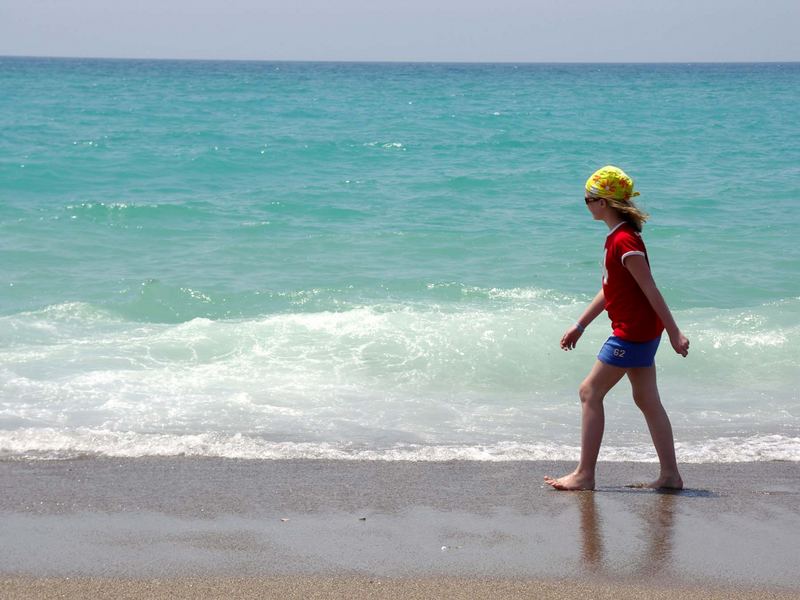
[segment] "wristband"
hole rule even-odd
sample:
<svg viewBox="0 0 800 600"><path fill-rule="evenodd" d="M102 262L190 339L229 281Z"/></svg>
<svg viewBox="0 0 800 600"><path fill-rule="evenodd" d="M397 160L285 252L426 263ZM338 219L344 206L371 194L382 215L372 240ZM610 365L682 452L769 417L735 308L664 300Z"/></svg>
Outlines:
<svg viewBox="0 0 800 600"><path fill-rule="evenodd" d="M583 326L578 322L577 323L576 321L575 326L581 334L582 333L585 331L585 327Z"/></svg>

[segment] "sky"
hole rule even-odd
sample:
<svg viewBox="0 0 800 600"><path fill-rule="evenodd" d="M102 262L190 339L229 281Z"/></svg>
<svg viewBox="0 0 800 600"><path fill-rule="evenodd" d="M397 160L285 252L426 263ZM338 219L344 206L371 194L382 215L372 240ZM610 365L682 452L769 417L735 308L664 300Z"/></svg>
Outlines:
<svg viewBox="0 0 800 600"><path fill-rule="evenodd" d="M279 60L501 62L731 62L800 61L800 0L424 0L0 0L0 55L41 56Z"/></svg>

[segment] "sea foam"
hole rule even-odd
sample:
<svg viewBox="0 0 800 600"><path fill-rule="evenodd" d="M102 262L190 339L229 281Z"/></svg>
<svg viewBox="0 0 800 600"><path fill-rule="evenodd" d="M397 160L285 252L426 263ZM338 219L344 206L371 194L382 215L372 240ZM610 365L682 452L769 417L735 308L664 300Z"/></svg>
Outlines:
<svg viewBox="0 0 800 600"><path fill-rule="evenodd" d="M588 332L576 351L564 354L556 344L576 305L540 292L487 290L479 300L441 304L379 304L335 311L274 314L247 320L194 319L177 324L128 321L108 310L77 302L1 318L0 432L14 437L7 447L9 454L44 452L128 454L133 455L190 453L237 457L370 457L424 460L426 456L515 459L573 455L580 430L575 390L606 334L598 327ZM691 361L672 354L665 338L659 356L660 388L687 456L710 462L753 459L796 460L796 368L798 325L784 313L798 310L799 300L740 311L688 311L677 316L693 330ZM653 455L646 432L624 386L618 386L607 400L609 457L636 461ZM759 362L750 361L752 347L758 347Z"/></svg>
<svg viewBox="0 0 800 600"><path fill-rule="evenodd" d="M398 461L438 462L463 460L495 462L506 461L576 461L581 451L578 446L543 442L537 443L521 443L505 442L488 445L442 445L400 444L379 448L371 448L352 443L274 442L243 435L198 434L186 435L146 434L85 429L63 430L44 428L0 432L0 459L64 460L91 457L139 458L144 457L212 457L253 460L275 460L288 459ZM777 435L728 437L692 443L678 443L676 450L681 463L723 463L800 460L800 438ZM625 446L605 445L602 449L601 460L615 462L658 462L651 445Z"/></svg>

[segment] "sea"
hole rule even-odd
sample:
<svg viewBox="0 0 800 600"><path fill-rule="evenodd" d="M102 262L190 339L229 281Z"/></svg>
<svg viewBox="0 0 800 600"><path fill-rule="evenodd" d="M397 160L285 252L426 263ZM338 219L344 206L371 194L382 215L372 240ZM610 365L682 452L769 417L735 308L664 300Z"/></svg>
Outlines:
<svg viewBox="0 0 800 600"><path fill-rule="evenodd" d="M651 216L643 232L655 279L692 346L687 358L674 353L665 334L656 361L662 400L671 418L680 462L800 461L800 64L492 64L269 62L0 58L0 460L168 456L405 461L577 459L581 413L576 391L611 328L603 313L570 353L559 349L559 339L599 289L606 224L592 220L583 202L583 183L600 166L617 164L634 178L640 204ZM601 461L656 461L645 423L624 380L606 397L606 427Z"/></svg>

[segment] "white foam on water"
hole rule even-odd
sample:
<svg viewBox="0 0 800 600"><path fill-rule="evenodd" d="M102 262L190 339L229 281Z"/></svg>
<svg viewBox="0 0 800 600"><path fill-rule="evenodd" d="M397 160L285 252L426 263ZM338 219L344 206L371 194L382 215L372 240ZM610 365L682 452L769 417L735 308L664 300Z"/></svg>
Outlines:
<svg viewBox="0 0 800 600"><path fill-rule="evenodd" d="M0 437L8 455L105 453L132 456L190 454L249 458L323 457L409 460L574 458L580 425L576 390L608 332L606 323L591 326L575 351L566 354L558 348L558 338L577 312L574 299L561 300L540 289L491 290L473 300L436 304L377 304L334 311L281 313L241 320L194 319L177 324L132 322L86 304L69 303L0 318ZM797 460L800 335L800 300L793 299L760 307L730 311L690 310L678 315L693 340L688 360L673 354L665 337L658 357L660 387L682 449L699 461ZM630 402L628 386L620 385L608 399L606 460L654 459L640 416Z"/></svg>
<svg viewBox="0 0 800 600"><path fill-rule="evenodd" d="M276 442L241 434L225 435L208 433L187 435L147 434L86 429L24 428L0 433L0 459L25 459L60 460L94 456L126 458L185 456L267 460L308 459L434 462L460 460L496 462L508 461L555 460L575 461L579 458L580 447L550 443L523 443L505 442L482 445L444 445L398 444L380 448L370 448L351 443ZM800 461L800 437L776 435L728 437L690 443L677 443L676 448L681 463L722 463L776 461ZM658 462L651 445L635 445L631 446L603 446L600 460L614 462Z"/></svg>

